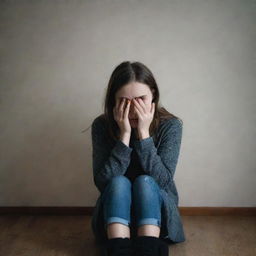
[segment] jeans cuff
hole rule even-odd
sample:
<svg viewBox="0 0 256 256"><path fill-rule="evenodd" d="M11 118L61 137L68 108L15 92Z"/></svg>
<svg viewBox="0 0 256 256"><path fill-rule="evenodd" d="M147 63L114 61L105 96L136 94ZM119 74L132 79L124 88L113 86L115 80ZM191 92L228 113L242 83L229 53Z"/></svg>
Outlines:
<svg viewBox="0 0 256 256"><path fill-rule="evenodd" d="M154 225L161 227L161 223L159 219L153 218L145 218L141 220L137 223L137 226L143 225L147 224Z"/></svg>
<svg viewBox="0 0 256 256"><path fill-rule="evenodd" d="M117 222L125 225L128 226L130 225L130 221L127 220L119 217L112 217L108 218L106 223L105 224L105 229L106 229L108 224L112 223L116 223Z"/></svg>

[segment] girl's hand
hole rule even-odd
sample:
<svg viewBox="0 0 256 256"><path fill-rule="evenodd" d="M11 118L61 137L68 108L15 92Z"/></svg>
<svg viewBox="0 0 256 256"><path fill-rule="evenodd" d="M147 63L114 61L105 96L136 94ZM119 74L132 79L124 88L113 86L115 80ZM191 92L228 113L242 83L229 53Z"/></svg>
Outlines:
<svg viewBox="0 0 256 256"><path fill-rule="evenodd" d="M121 101L120 105L118 107L118 101L113 109L114 118L118 125L120 129L120 133L131 133L131 126L128 118L128 114L130 109L130 100L126 100L124 97Z"/></svg>
<svg viewBox="0 0 256 256"><path fill-rule="evenodd" d="M137 130L138 128L138 133L142 134L145 133L149 133L149 128L154 116L155 109L155 105L154 101L150 106L146 105L142 99L138 98L139 99L133 99L134 107L136 112L138 116L138 123Z"/></svg>

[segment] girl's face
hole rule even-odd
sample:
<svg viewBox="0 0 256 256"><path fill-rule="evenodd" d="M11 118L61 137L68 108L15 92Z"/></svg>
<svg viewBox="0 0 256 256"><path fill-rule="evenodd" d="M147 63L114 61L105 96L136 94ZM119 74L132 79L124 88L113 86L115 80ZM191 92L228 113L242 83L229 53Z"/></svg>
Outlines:
<svg viewBox="0 0 256 256"><path fill-rule="evenodd" d="M120 101L124 98L129 99L131 100L137 98L141 98L146 106L149 112L150 111L153 98L153 95L149 87L145 84L137 82L133 82L124 86L118 91L117 92L115 96L115 100L119 107ZM131 102L130 109L128 116L130 123L130 124L132 128L137 128L138 118L136 111L135 111L133 102Z"/></svg>

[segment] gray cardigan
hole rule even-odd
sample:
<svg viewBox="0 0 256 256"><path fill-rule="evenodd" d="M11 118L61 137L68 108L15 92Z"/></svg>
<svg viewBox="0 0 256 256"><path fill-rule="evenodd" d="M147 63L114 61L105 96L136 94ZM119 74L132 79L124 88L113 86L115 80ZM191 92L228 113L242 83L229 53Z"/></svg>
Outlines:
<svg viewBox="0 0 256 256"><path fill-rule="evenodd" d="M132 131L129 147L120 140L114 142L107 133L107 129L105 121L101 115L93 120L91 132L92 141L93 171L94 183L99 191L100 195L97 200L93 213L91 224L92 229L97 243L105 243L107 239L107 235L104 229L103 214L101 195L111 178L118 175L122 175L127 176L132 182L137 175L144 174L152 176L159 185L164 204L162 208L160 237L168 243L176 243L185 241L185 237L181 218L178 208L179 197L174 180L174 175L179 156L182 134L182 124L177 118L173 118L161 121L158 130L153 136L140 140L136 138Z"/></svg>

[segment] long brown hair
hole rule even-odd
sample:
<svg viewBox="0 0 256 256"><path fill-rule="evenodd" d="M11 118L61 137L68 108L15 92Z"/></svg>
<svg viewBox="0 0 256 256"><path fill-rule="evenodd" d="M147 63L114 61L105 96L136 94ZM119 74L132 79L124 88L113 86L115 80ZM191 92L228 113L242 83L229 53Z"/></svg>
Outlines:
<svg viewBox="0 0 256 256"><path fill-rule="evenodd" d="M106 121L108 131L111 138L115 140L115 141L119 139L119 129L118 125L114 119L113 113L113 109L115 105L115 96L118 90L128 83L133 82L137 82L142 83L147 85L151 91L153 95L153 102L155 102L155 110L153 119L150 126L149 131L151 137L156 131L161 121L166 119L177 118L183 123L181 119L173 114L167 111L164 107L160 106L159 99L160 98L159 91L156 81L151 71L143 63L137 62L125 61L115 67L110 77L107 88L104 104L104 113L99 116ZM85 130L81 132L85 132L90 126Z"/></svg>

